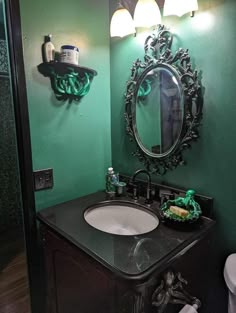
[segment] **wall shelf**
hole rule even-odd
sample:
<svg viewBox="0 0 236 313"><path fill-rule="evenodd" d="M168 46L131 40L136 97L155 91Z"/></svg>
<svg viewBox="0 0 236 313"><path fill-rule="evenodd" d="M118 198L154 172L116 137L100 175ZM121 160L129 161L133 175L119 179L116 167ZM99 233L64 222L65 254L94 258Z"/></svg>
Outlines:
<svg viewBox="0 0 236 313"><path fill-rule="evenodd" d="M91 84L93 77L97 75L97 73L95 70L77 65L67 63L57 62L45 62L38 65L39 72L45 76L50 78L52 88L58 100L67 100L71 101L74 100L78 101L89 92Z"/></svg>

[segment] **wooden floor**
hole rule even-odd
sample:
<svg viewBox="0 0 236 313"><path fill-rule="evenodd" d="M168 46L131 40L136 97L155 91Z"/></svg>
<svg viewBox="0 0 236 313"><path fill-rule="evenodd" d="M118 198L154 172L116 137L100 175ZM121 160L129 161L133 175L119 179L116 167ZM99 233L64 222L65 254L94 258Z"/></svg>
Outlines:
<svg viewBox="0 0 236 313"><path fill-rule="evenodd" d="M26 261L26 257L24 249L24 244L23 240L22 235L11 233L6 234L1 234L0 239L0 313L30 313L29 294L28 287L27 268Z"/></svg>

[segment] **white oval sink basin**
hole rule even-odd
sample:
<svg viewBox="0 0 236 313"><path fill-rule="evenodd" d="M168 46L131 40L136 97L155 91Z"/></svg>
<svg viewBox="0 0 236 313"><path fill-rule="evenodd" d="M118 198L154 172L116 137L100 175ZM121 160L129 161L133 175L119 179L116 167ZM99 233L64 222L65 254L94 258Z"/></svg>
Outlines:
<svg viewBox="0 0 236 313"><path fill-rule="evenodd" d="M84 216L87 223L95 228L104 232L113 234L122 235L137 235L146 233L151 231L155 229L159 224L159 220L157 216L153 213L147 210L143 207L135 204L119 203L99 204L89 208L85 211Z"/></svg>

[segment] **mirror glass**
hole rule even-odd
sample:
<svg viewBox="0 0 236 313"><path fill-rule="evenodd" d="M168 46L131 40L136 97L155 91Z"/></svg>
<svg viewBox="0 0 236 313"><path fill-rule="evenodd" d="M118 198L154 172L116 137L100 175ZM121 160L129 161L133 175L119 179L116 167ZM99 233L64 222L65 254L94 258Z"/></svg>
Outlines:
<svg viewBox="0 0 236 313"><path fill-rule="evenodd" d="M131 144L135 143L136 149L133 153L151 174L163 175L169 170L174 170L177 166L187 164L183 158L183 152L187 149L191 148L191 144L199 138L199 128L201 124L203 103L203 95L200 80L198 76L198 72L192 64L188 49L179 48L175 51L172 51L173 34L163 25L159 25L153 34L148 35L144 43L144 56L143 60L139 58L134 61L131 70L131 75L126 85L125 102L125 110L126 132L129 136Z"/></svg>
<svg viewBox="0 0 236 313"><path fill-rule="evenodd" d="M184 110L182 88L178 76L173 70L166 65L161 65L161 64L145 72L138 85L136 97L136 102L134 118L136 125L136 135L143 150L144 150L149 154L154 156L162 155L170 152L175 146L178 141L182 129Z"/></svg>

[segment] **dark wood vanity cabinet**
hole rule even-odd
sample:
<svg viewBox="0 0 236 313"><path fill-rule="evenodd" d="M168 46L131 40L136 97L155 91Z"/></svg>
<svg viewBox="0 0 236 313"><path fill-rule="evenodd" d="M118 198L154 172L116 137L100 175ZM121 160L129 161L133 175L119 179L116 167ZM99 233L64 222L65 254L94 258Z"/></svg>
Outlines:
<svg viewBox="0 0 236 313"><path fill-rule="evenodd" d="M198 311L206 313L208 292L210 288L211 272L210 250L212 245L211 232L208 232L203 238L191 243L175 255L155 269L149 275L145 275L125 277L115 269L113 271L96 260L96 256L92 257L67 240L52 230L48 226L41 224L41 234L44 250L44 256L46 271L47 313L144 313L159 312L152 305L151 301L153 293L161 281L163 274L166 270L171 269L176 272L181 272L183 278L188 281L186 289L190 294L199 298L202 302L202 306ZM165 313L177 313L184 305L170 305L166 308Z"/></svg>
<svg viewBox="0 0 236 313"><path fill-rule="evenodd" d="M76 247L46 228L44 228L42 232L43 236L44 255L46 271L46 279L47 297L46 301L47 313L94 313L103 312L105 313L112 312L113 304L113 295L114 285L109 276L99 264Z"/></svg>

